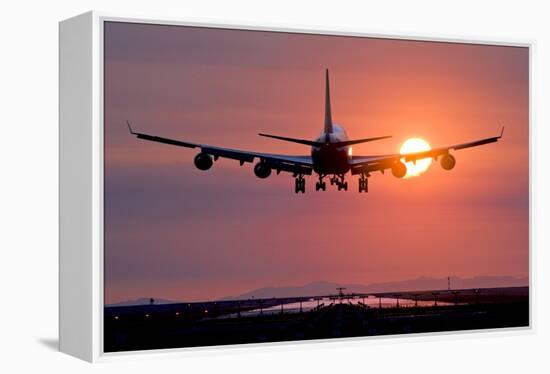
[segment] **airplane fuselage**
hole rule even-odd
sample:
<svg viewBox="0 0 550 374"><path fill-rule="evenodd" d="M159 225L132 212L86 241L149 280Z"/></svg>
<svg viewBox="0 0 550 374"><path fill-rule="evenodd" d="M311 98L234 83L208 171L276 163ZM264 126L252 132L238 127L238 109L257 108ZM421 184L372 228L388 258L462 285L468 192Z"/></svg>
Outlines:
<svg viewBox="0 0 550 374"><path fill-rule="evenodd" d="M348 137L344 129L340 125L332 124L333 132L329 133L322 133L315 141L324 144L321 146L313 146L311 149L311 154L313 165L313 170L320 175L327 175L332 174L339 175L347 173L350 169L351 151L351 146L342 146L338 147L333 145L334 143L347 141Z"/></svg>

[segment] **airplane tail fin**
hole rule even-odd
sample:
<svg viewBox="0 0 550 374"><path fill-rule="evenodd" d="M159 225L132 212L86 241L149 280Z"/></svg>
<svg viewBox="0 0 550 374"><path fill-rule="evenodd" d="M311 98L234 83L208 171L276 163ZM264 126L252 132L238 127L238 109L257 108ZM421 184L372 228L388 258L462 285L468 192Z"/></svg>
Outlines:
<svg viewBox="0 0 550 374"><path fill-rule="evenodd" d="M324 132L327 133L332 133L333 131L332 120L331 109L330 94L329 77L329 73L328 69L326 69L325 90L325 111Z"/></svg>
<svg viewBox="0 0 550 374"><path fill-rule="evenodd" d="M306 145L318 147L323 146L341 147L389 138L390 136L385 136L352 140L349 140L338 142L325 143L300 139L286 137L261 133L258 135L265 137ZM329 134L333 133L333 127L331 111L329 76L329 72L326 68L325 81L325 110L324 133Z"/></svg>

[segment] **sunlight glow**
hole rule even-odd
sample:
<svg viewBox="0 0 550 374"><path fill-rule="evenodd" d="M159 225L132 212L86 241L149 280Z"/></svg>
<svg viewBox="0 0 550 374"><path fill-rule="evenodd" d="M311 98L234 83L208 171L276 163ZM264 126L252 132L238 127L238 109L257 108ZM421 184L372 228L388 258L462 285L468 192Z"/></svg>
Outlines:
<svg viewBox="0 0 550 374"><path fill-rule="evenodd" d="M403 143L400 149L400 154L406 154L427 151L431 149L431 148L428 142L420 138L410 138ZM432 161L431 157L425 159L417 160L415 164L411 161L405 163L407 167L407 173L404 178L408 178L421 175L423 173L428 169Z"/></svg>

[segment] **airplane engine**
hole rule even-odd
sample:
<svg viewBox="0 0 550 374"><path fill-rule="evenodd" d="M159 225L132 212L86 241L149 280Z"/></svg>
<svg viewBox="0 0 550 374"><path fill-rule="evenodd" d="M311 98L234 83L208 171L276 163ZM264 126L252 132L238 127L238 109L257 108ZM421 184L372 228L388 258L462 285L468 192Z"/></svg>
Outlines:
<svg viewBox="0 0 550 374"><path fill-rule="evenodd" d="M271 168L264 162L260 161L255 165L254 170L255 175L259 178L264 179L270 176L271 172Z"/></svg>
<svg viewBox="0 0 550 374"><path fill-rule="evenodd" d="M194 159L194 163L197 168L204 171L209 169L212 167L213 163L212 157L207 154L202 152L198 154L197 154Z"/></svg>
<svg viewBox="0 0 550 374"><path fill-rule="evenodd" d="M440 163L443 169L448 170L449 170L453 169L456 163L455 157L450 154L446 154L448 155L445 155L441 158Z"/></svg>
<svg viewBox="0 0 550 374"><path fill-rule="evenodd" d="M407 171L407 167L406 166L402 161L397 161L392 167L392 174L397 178L402 178L406 175Z"/></svg>

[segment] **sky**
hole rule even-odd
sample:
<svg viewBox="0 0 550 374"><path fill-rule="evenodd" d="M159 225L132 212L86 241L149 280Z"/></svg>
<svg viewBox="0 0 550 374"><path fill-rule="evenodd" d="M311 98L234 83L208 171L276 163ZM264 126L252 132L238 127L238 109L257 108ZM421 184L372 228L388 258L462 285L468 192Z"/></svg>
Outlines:
<svg viewBox="0 0 550 374"><path fill-rule="evenodd" d="M363 284L429 277L500 275L528 277L529 269L529 49L517 47L251 31L124 23L106 23L104 59L105 281L105 302L110 303L144 297L186 301L213 300L268 286L300 285L315 281ZM315 192L315 177L307 177L306 194L294 194L294 178L286 172L262 180L254 176L252 163L240 167L238 161L219 159L207 173L193 167L196 150L139 140L129 134L125 122L129 120L136 131L199 143L261 152L309 155L309 147L257 136L259 131L311 140L320 134L324 119L324 68L330 69L333 121L344 126L351 139L391 135L391 139L353 146L354 156L396 153L407 138L420 137L437 147L498 135L502 124L506 129L501 142L455 152L456 167L447 172L434 162L423 176L397 180L390 172L371 175L368 194L358 194L357 177L348 175L349 191L341 193L327 185L327 192Z"/></svg>

